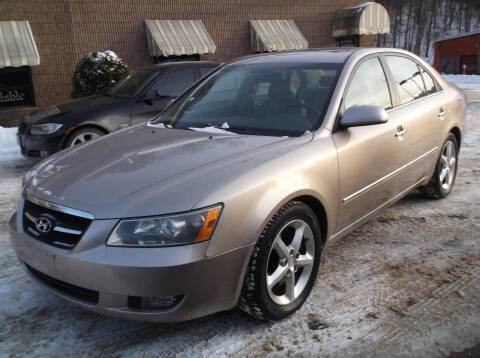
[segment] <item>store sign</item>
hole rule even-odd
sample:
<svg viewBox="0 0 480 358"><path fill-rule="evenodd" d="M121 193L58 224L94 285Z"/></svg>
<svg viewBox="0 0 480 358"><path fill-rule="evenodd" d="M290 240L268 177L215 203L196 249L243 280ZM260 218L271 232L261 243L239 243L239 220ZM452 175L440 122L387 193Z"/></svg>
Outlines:
<svg viewBox="0 0 480 358"><path fill-rule="evenodd" d="M17 90L11 91L13 90L7 90L9 91L5 92L0 89L0 104L5 104L9 103L22 104L25 102L26 94L24 89Z"/></svg>
<svg viewBox="0 0 480 358"><path fill-rule="evenodd" d="M26 67L14 68L8 68L0 69L0 107L14 106L35 105L30 69L31 68L24 66Z"/></svg>

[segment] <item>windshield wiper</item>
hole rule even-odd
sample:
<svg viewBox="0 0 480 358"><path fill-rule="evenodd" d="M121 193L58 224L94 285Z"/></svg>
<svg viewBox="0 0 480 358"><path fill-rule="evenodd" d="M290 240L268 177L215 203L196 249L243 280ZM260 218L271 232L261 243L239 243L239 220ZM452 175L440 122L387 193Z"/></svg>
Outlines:
<svg viewBox="0 0 480 358"><path fill-rule="evenodd" d="M205 127L214 127L212 128L223 130L240 134L258 134L259 130L246 128L242 127L231 126L227 124L226 126L225 123L223 125L209 124Z"/></svg>

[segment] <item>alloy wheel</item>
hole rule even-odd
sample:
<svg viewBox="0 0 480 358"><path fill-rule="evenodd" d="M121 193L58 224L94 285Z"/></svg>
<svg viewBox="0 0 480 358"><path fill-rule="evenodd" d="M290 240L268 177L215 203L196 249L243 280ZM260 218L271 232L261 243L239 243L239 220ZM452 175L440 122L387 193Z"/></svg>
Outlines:
<svg viewBox="0 0 480 358"><path fill-rule="evenodd" d="M72 147L76 145L81 144L94 139L100 136L98 133L92 132L83 132L81 133L72 139L71 144Z"/></svg>
<svg viewBox="0 0 480 358"><path fill-rule="evenodd" d="M277 234L270 250L267 265L266 281L267 289L271 299L278 305L287 305L291 303L302 294L311 276L315 255L315 243L312 230L308 224L302 220L293 220L285 225Z"/></svg>
<svg viewBox="0 0 480 358"><path fill-rule="evenodd" d="M456 167L456 151L454 143L451 141L447 141L444 146L442 152L441 156L440 161L441 168L439 174L439 180L442 187L447 192L450 188L454 179Z"/></svg>

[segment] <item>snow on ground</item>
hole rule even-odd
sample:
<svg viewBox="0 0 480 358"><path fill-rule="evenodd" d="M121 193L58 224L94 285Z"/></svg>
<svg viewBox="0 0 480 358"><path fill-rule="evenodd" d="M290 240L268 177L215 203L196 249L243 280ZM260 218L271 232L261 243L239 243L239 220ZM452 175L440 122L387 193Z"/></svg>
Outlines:
<svg viewBox="0 0 480 358"><path fill-rule="evenodd" d="M480 75L446 75L444 74L443 76L446 81L454 84L464 90L480 90Z"/></svg>
<svg viewBox="0 0 480 358"><path fill-rule="evenodd" d="M21 157L20 149L17 143L16 135L17 131L17 128L6 128L0 126L0 160L4 160L17 158Z"/></svg>
<svg viewBox="0 0 480 358"><path fill-rule="evenodd" d="M35 283L23 271L8 240L6 219L15 202L23 173L33 164L23 159L0 159L0 356L21 357L59 356L126 357L281 357L285 356L304 357L320 356L329 357L447 357L451 351L461 351L480 342L480 101L469 103L465 140L460 153L459 170L454 191L447 199L434 201L426 200L417 193L411 194L341 240L334 242L329 247L316 284L306 304L292 316L278 323L259 322L236 310L220 313L193 321L177 324L156 324L119 320L86 311L58 298Z"/></svg>

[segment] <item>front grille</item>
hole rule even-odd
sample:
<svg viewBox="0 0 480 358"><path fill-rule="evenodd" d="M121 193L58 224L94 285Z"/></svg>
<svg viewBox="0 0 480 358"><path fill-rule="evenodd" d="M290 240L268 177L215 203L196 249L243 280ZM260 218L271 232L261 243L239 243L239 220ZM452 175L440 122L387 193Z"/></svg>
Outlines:
<svg viewBox="0 0 480 358"><path fill-rule="evenodd" d="M25 264L28 270L33 276L46 285L69 296L94 304L98 303L99 297L99 292L92 290L73 285L59 280L38 271L26 264Z"/></svg>
<svg viewBox="0 0 480 358"><path fill-rule="evenodd" d="M159 310L171 308L176 305L181 301L184 296L182 295L175 296L168 296L148 297L132 296L128 296L127 305L130 308L138 310Z"/></svg>
<svg viewBox="0 0 480 358"><path fill-rule="evenodd" d="M53 246L65 249L72 249L79 241L91 223L90 219L60 212L40 206L30 201L26 200L24 205L23 222L23 228L26 233L35 239ZM46 219L50 223L48 230L39 230L38 223L40 219ZM47 229L47 227L42 228Z"/></svg>

